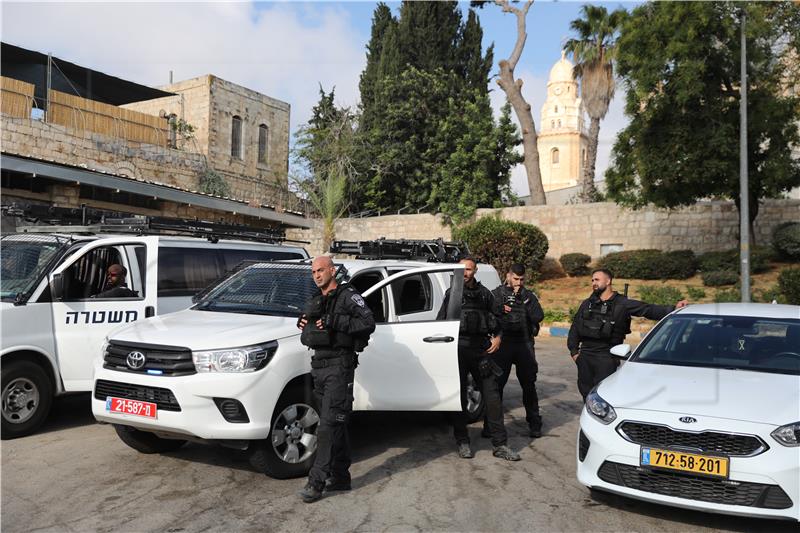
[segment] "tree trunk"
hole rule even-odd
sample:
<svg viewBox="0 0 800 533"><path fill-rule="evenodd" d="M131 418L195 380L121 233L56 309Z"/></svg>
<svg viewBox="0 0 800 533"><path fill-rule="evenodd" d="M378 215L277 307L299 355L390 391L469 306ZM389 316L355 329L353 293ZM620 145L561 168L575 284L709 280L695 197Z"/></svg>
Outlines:
<svg viewBox="0 0 800 533"><path fill-rule="evenodd" d="M586 203L597 201L599 195L595 186L594 181L596 166L597 149L599 140L600 119L593 117L590 119L589 140L587 151L587 159L582 173L581 188L579 198L581 202Z"/></svg>
<svg viewBox="0 0 800 533"><path fill-rule="evenodd" d="M504 12L513 13L517 19L517 40L513 51L510 57L499 62L500 72L497 82L505 93L520 123L522 134L523 153L524 157L523 164L526 170L532 205L546 205L546 198L542 183L539 161L538 146L538 138L530 104L523 98L521 90L523 83L521 79L514 80L514 71L523 49L527 36L525 18L528 11L534 0L527 0L522 9L511 6L507 0L495 0L496 4L500 6Z"/></svg>

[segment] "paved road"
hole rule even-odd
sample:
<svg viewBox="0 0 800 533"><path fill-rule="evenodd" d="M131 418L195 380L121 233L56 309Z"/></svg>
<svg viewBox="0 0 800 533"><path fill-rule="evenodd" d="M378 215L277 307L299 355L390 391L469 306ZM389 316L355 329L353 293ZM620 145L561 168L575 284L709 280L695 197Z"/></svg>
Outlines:
<svg viewBox="0 0 800 533"><path fill-rule="evenodd" d="M492 458L490 442L480 438L477 425L470 430L478 456L471 461L457 458L452 437L442 414L363 414L356 417L352 434L354 446L353 490L306 506L296 496L304 480L275 481L252 471L243 453L191 443L179 452L162 455L141 455L122 444L109 426L96 425L89 414L89 396L83 395L58 401L55 414L41 434L2 443L2 530L7 533L30 531L407 531L424 530L471 531L751 531L758 530L797 531L794 525L783 522L752 520L679 510L612 497L594 500L575 479L574 443L581 401L575 386L575 368L564 353L564 339L545 338L538 343L539 386L546 436L533 442L527 436L518 383L512 379L508 387L506 420L511 446L522 450L523 461L513 464Z"/></svg>

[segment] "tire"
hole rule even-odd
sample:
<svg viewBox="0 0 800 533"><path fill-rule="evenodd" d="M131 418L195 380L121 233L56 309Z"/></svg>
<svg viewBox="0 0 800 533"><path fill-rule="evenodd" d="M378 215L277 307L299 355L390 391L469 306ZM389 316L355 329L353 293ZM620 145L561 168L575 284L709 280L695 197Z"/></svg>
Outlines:
<svg viewBox="0 0 800 533"><path fill-rule="evenodd" d="M467 423L470 424L483 420L485 409L485 400L480 389L476 384L471 373L468 373L467 396L467 407L466 411L467 417Z"/></svg>
<svg viewBox="0 0 800 533"><path fill-rule="evenodd" d="M119 438L128 446L141 453L148 454L161 453L175 451L179 449L186 444L187 440L169 439L161 438L152 433L139 430L129 426L114 424L113 426Z"/></svg>
<svg viewBox="0 0 800 533"><path fill-rule="evenodd" d="M30 434L40 427L49 413L53 400L53 386L47 374L38 364L25 360L10 362L2 365L2 440L25 436Z"/></svg>
<svg viewBox="0 0 800 533"><path fill-rule="evenodd" d="M276 479L286 479L306 476L313 463L316 453L316 432L319 425L319 412L313 399L308 399L302 388L294 388L283 392L278 402L272 417L270 428L270 438L251 442L249 449L249 462L254 469Z"/></svg>

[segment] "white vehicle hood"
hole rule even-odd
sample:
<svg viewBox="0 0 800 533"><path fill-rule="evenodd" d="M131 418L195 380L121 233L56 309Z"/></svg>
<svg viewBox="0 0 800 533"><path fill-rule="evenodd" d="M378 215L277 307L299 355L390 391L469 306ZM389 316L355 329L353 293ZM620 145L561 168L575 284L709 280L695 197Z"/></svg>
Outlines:
<svg viewBox="0 0 800 533"><path fill-rule="evenodd" d="M769 424L777 426L800 421L800 376L750 371L674 366L631 362L624 364L620 370L603 382L598 389L600 396L616 408L669 412L683 415L706 416Z"/></svg>
<svg viewBox="0 0 800 533"><path fill-rule="evenodd" d="M192 350L206 350L246 346L299 334L296 324L298 318L205 311L186 310L138 321L113 335L110 340L117 341L187 347Z"/></svg>

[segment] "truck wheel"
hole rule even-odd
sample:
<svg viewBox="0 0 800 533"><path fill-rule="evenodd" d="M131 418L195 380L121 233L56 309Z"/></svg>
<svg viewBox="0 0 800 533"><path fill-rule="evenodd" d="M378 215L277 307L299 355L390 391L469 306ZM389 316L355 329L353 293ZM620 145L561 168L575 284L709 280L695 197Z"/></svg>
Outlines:
<svg viewBox="0 0 800 533"><path fill-rule="evenodd" d="M34 432L45 420L51 407L53 399L53 387L45 371L38 365L29 361L13 361L2 365L2 440L28 435Z"/></svg>
<svg viewBox="0 0 800 533"><path fill-rule="evenodd" d="M471 424L483 419L485 408L485 400L480 389L477 385L471 373L468 373L467 390L467 406L466 411L467 419L467 423Z"/></svg>
<svg viewBox="0 0 800 533"><path fill-rule="evenodd" d="M307 401L302 389L296 388L284 392L277 403L270 428L270 438L251 442L249 449L249 460L253 468L273 478L282 479L301 477L307 474L313 463L317 447L317 429L319 425L319 414L313 400Z"/></svg>
<svg viewBox="0 0 800 533"><path fill-rule="evenodd" d="M118 436L125 444L141 453L148 454L168 452L177 450L183 446L186 442L185 440L171 439L167 439L161 438L150 432L142 431L129 426L114 424L113 426Z"/></svg>

